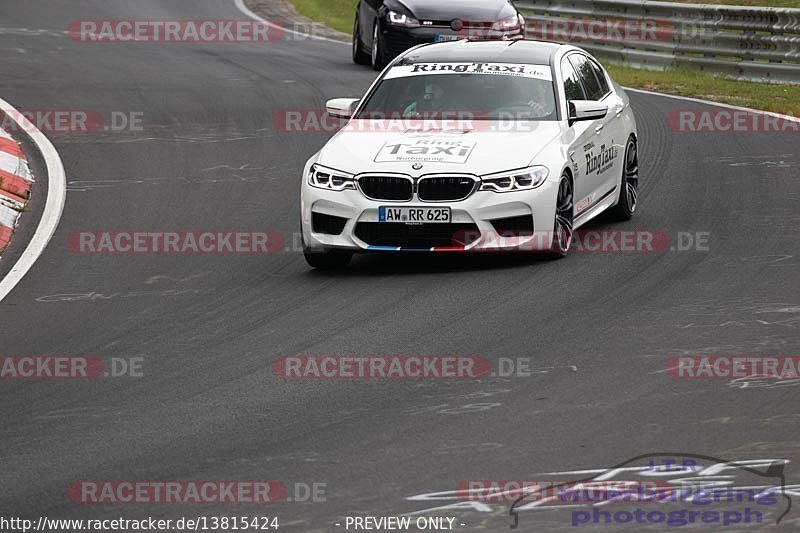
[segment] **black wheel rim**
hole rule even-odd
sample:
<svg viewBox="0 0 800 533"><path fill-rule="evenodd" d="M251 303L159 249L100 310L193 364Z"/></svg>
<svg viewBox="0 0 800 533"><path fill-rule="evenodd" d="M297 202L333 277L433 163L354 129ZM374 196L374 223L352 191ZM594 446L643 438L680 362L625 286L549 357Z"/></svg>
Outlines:
<svg viewBox="0 0 800 533"><path fill-rule="evenodd" d="M557 200L555 228L556 233L554 241L561 253L566 253L570 248L573 236L573 206L573 195L571 182L566 176L562 176L558 191Z"/></svg>
<svg viewBox="0 0 800 533"><path fill-rule="evenodd" d="M625 180L625 191L628 207L631 213L635 211L638 199L638 182L639 176L638 161L637 146L635 141L631 139L628 144L626 151Z"/></svg>

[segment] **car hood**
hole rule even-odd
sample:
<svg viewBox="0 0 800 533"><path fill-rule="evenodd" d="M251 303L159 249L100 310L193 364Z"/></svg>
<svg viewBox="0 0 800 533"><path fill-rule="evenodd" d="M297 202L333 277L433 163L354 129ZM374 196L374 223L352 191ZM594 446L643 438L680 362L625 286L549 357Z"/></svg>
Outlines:
<svg viewBox="0 0 800 533"><path fill-rule="evenodd" d="M470 21L493 22L516 14L515 9L505 0L400 0L400 2L408 8L415 17L421 20L451 20L457 18Z"/></svg>
<svg viewBox="0 0 800 533"><path fill-rule="evenodd" d="M401 173L416 176L433 173L465 173L482 175L528 167L537 155L561 133L561 123L555 121L529 122L514 127L514 131L487 131L492 122L476 122L472 128L424 130L414 127L396 131L374 132L379 126L374 120L352 120L346 128L335 135L319 153L317 163L338 170L354 174L373 172ZM415 169L414 164L423 166Z"/></svg>

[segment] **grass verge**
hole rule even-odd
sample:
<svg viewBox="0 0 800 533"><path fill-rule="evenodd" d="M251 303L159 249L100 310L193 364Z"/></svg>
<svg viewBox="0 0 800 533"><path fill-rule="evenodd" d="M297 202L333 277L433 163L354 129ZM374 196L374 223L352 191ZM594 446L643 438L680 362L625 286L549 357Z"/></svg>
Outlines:
<svg viewBox="0 0 800 533"><path fill-rule="evenodd" d="M792 8L800 8L800 0L671 0L680 3L705 4L720 4L725 5L748 6Z"/></svg>
<svg viewBox="0 0 800 533"><path fill-rule="evenodd" d="M324 24L329 27L344 33L351 34L353 29L355 8L359 0L291 0L299 13L313 20Z"/></svg>
<svg viewBox="0 0 800 533"><path fill-rule="evenodd" d="M792 115L800 117L800 85L780 85L739 81L715 77L689 70L650 71L605 63L605 66L615 81L624 86L701 99Z"/></svg>

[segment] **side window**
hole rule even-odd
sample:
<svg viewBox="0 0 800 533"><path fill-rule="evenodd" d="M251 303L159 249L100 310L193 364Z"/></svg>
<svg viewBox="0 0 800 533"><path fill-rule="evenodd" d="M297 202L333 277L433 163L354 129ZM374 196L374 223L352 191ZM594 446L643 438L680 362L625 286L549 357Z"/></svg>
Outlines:
<svg viewBox="0 0 800 533"><path fill-rule="evenodd" d="M562 61L561 66L565 89L565 96L567 101L574 100L585 100L586 96L580 81L579 77L568 58L565 57Z"/></svg>
<svg viewBox="0 0 800 533"><path fill-rule="evenodd" d="M610 92L610 89L604 72L600 66L592 60L588 60L587 62L591 67L599 83L601 91L601 98Z"/></svg>
<svg viewBox="0 0 800 533"><path fill-rule="evenodd" d="M593 65L586 56L579 54L572 54L570 59L582 82L585 89L588 100L599 100L603 97L605 93L600 85L600 83L595 75Z"/></svg>

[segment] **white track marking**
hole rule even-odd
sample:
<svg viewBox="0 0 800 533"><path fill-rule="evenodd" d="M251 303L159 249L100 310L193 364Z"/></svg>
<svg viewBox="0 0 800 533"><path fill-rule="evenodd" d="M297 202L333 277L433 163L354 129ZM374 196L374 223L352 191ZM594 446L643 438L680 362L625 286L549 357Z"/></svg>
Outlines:
<svg viewBox="0 0 800 533"><path fill-rule="evenodd" d="M243 14L252 19L258 21L263 22L272 27L304 38L312 40L323 41L345 45L349 47L350 43L320 36L309 35L309 34L300 32L281 26L263 18L256 14L246 6L244 0L234 0L236 6Z"/></svg>
<svg viewBox="0 0 800 533"><path fill-rule="evenodd" d="M796 117L788 115L742 107L723 103L715 102L694 98L655 92L646 90L630 88L624 90L643 94L663 97L690 102L714 106L740 111L756 114L770 116L800 123L800 117Z"/></svg>
<svg viewBox="0 0 800 533"><path fill-rule="evenodd" d="M42 253L55 232L62 214L66 197L66 177L62 162L56 150L47 137L26 118L7 102L0 98L0 109L16 122L22 131L27 133L42 155L46 165L48 177L48 188L46 204L41 219L33 237L27 247L4 279L0 280L0 303L8 295L27 273Z"/></svg>

